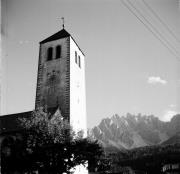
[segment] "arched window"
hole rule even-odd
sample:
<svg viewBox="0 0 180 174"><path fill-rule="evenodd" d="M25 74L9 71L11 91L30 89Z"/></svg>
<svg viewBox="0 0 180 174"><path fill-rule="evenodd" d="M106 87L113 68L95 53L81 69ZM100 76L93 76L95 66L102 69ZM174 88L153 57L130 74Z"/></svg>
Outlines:
<svg viewBox="0 0 180 174"><path fill-rule="evenodd" d="M52 60L53 50L53 48L51 46L49 49L48 47L47 54L47 58L48 62L50 60Z"/></svg>
<svg viewBox="0 0 180 174"><path fill-rule="evenodd" d="M61 56L61 46L59 44L56 48L56 59L60 58Z"/></svg>
<svg viewBox="0 0 180 174"><path fill-rule="evenodd" d="M76 65L78 63L77 56L77 52L75 50L75 59Z"/></svg>
<svg viewBox="0 0 180 174"><path fill-rule="evenodd" d="M78 56L79 62L79 66L81 69L81 60L80 56Z"/></svg>

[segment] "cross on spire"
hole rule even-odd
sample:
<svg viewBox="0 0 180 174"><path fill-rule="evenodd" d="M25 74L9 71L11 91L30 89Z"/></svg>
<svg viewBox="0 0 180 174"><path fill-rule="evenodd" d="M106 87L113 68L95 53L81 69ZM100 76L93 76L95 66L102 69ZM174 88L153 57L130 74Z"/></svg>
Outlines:
<svg viewBox="0 0 180 174"><path fill-rule="evenodd" d="M61 18L62 20L63 25L62 23L63 30L65 26L64 25L64 17Z"/></svg>

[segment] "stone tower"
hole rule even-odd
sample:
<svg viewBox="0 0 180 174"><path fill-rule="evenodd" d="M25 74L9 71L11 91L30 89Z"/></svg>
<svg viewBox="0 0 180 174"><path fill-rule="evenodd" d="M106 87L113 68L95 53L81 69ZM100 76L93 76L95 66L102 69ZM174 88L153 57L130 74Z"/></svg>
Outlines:
<svg viewBox="0 0 180 174"><path fill-rule="evenodd" d="M64 118L68 120L75 130L79 130L81 129L86 130L86 106L85 83L85 57L83 53L71 35L63 28L62 30L58 32L44 40L40 42L38 73L37 81L36 100L36 109L40 107L46 108L50 112L54 112L58 109L60 109L61 113Z"/></svg>

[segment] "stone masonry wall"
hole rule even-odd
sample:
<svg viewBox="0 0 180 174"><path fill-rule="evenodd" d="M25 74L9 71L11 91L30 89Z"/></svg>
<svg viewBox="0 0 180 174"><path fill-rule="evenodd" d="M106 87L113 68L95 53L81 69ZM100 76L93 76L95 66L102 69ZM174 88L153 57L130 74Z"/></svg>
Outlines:
<svg viewBox="0 0 180 174"><path fill-rule="evenodd" d="M36 101L36 109L39 107L45 107L50 108L59 107L63 116L67 118L69 118L69 112L70 88L69 89L70 81L70 67L69 63L70 57L70 37L66 37L68 38L64 38L57 40L41 44L40 47L39 61L38 72L37 82ZM53 59L49 61L47 61L47 51L49 47L53 47ZM57 59L55 57L55 49L57 45L61 45L61 57Z"/></svg>

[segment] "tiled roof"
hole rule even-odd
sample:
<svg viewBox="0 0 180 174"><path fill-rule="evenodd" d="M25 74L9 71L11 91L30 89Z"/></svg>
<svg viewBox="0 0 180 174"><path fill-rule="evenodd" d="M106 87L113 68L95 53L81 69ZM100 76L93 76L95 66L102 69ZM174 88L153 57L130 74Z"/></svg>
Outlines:
<svg viewBox="0 0 180 174"><path fill-rule="evenodd" d="M9 133L20 131L22 130L22 128L20 124L20 120L18 119L23 118L27 118L32 116L33 111L27 111L29 112L17 113L8 115L0 116L0 134L4 134ZM59 107L48 108L48 113L51 114L51 117L57 112L58 108Z"/></svg>
<svg viewBox="0 0 180 174"><path fill-rule="evenodd" d="M58 32L49 37L39 43L45 43L50 41L57 40L63 38L68 37L71 35L64 29L63 29Z"/></svg>
<svg viewBox="0 0 180 174"><path fill-rule="evenodd" d="M0 134L12 132L17 131L22 129L20 125L20 123L19 118L23 118L30 117L33 111L28 111L30 112L26 112L13 114L8 115L0 116Z"/></svg>

